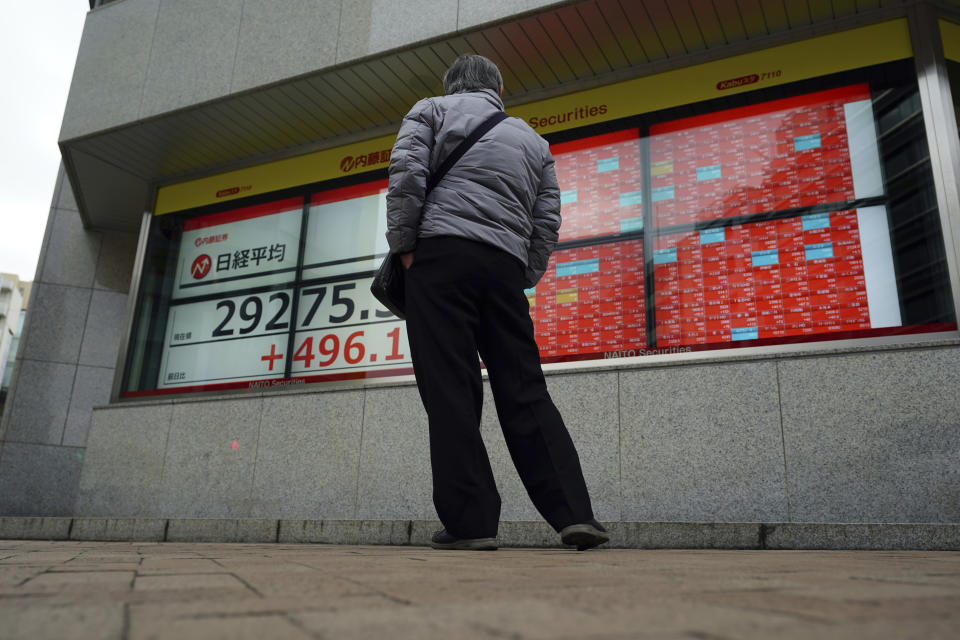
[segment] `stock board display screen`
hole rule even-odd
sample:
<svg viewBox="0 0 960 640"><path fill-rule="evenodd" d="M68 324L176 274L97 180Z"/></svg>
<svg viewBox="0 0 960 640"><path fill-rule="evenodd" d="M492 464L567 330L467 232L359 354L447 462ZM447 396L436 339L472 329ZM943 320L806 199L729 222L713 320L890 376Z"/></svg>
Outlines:
<svg viewBox="0 0 960 640"><path fill-rule="evenodd" d="M882 194L869 86L862 84L657 124L650 127L651 186L654 218L658 226L669 226L833 203Z"/></svg>
<svg viewBox="0 0 960 640"><path fill-rule="evenodd" d="M560 231L560 242L637 231L643 229L642 184L643 176L638 129L629 129L552 146L559 186L563 221Z"/></svg>
<svg viewBox="0 0 960 640"><path fill-rule="evenodd" d="M276 353L276 344L285 341L289 326L293 288L283 285L294 280L297 268L302 214L302 198L294 198L264 205L254 206L186 220L180 242L177 267L166 326L158 388L282 377L284 372L273 360L261 360L253 354Z"/></svg>
<svg viewBox="0 0 960 640"><path fill-rule="evenodd" d="M885 207L875 201L884 193L868 84L861 84L650 125L646 139L633 128L553 146L565 215L559 247L543 280L527 293L542 358L549 361L627 354L657 353L669 348L770 341L901 325ZM650 255L645 264L641 234L648 235ZM854 200L871 205L849 210L843 206ZM645 273L652 273L652 288L645 292ZM645 313L650 305L655 310L651 327Z"/></svg>
<svg viewBox="0 0 960 640"><path fill-rule="evenodd" d="M269 387L318 380L348 379L410 370L405 324L380 306L370 292L371 272L386 253L384 193L385 180L316 194L308 200L306 217L302 197L185 220L180 242L177 274L172 291L157 388Z"/></svg>
<svg viewBox="0 0 960 640"><path fill-rule="evenodd" d="M883 203L850 210L838 208L855 199L864 202L882 195L882 181L869 86L861 84L658 124L649 129L653 218L656 229L653 260L657 343L660 347L773 339L899 326L900 320L886 212Z"/></svg>
<svg viewBox="0 0 960 640"><path fill-rule="evenodd" d="M778 220L727 226L656 237L654 268L657 345L668 346L742 341L874 328L885 321L898 323L897 308L889 308L889 301L897 302L892 279L867 281L865 263L885 258L869 246L865 257L859 231L884 215L880 206L867 209L813 214Z"/></svg>
<svg viewBox="0 0 960 640"><path fill-rule="evenodd" d="M548 361L592 353L618 351L646 345L646 324L643 279L644 270L642 240L628 240L585 247L556 250L551 257L546 273L536 287L526 291L541 357Z"/></svg>

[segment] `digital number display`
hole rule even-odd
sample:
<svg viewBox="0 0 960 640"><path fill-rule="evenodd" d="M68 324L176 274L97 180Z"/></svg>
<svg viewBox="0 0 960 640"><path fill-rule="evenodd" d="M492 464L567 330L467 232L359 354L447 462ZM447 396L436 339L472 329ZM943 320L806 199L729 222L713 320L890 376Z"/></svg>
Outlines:
<svg viewBox="0 0 960 640"><path fill-rule="evenodd" d="M172 306L169 315L161 373L162 386L236 381L283 377L283 366L269 356L285 348L291 313L292 289L248 295L233 296Z"/></svg>
<svg viewBox="0 0 960 640"><path fill-rule="evenodd" d="M380 259L390 251L385 237L386 227L386 199L387 180L382 180L313 194L310 199L309 222L306 235L303 279L326 278L342 275L370 272L379 267Z"/></svg>
<svg viewBox="0 0 960 640"><path fill-rule="evenodd" d="M218 213L186 220L181 238L177 276L172 293L157 388L225 388L261 381L335 379L410 370L410 360L405 324L379 305L370 292L371 272L387 252L383 231L385 223L385 180L316 194L310 201L305 218L303 197ZM301 222L305 219L303 264L298 268Z"/></svg>
<svg viewBox="0 0 960 640"><path fill-rule="evenodd" d="M384 368L410 367L410 360L405 323L381 307L370 292L371 277L363 279L319 285L305 286L301 291L293 360L293 373L298 374L322 372L332 373L373 367Z"/></svg>

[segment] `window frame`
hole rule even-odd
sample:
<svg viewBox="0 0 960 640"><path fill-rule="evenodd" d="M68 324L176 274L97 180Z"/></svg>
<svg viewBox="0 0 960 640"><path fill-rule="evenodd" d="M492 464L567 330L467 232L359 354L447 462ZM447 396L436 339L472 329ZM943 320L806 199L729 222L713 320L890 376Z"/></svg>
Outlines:
<svg viewBox="0 0 960 640"><path fill-rule="evenodd" d="M661 349L655 344L656 326L653 279L653 226L647 224L651 220L649 138L650 128L657 124L699 114L716 112L868 81L872 96L878 82L891 76L899 78L916 90L917 82L912 58L838 73L614 120L546 134L545 138L553 145L630 128L639 129L641 144L646 146L644 172L644 229L605 242L641 238L644 244L644 289L647 302L647 355L606 357L602 354L589 354L582 357L543 362L547 370L575 370L583 368L620 367L641 362L667 362L694 357L688 350ZM132 400L124 397L135 347L132 341L143 306L144 285L143 260L149 249L147 239L158 219L177 221L290 197L301 196L304 201L301 240L305 237L311 194L386 179L387 169L379 169L341 178L304 185L160 216L145 215L136 271L136 295L130 334L124 340L122 360L123 365L114 394L116 400ZM812 334L808 339L787 341L779 340L765 344L714 343L695 351L695 358L718 359L755 355L759 357L797 351L809 352L858 349L864 346L897 343L912 343L957 338L955 316L951 328L917 333L909 324L873 337L866 335L832 337L828 334ZM334 387L411 382L410 375L380 380L365 378L341 382ZM244 390L215 389L210 391L171 391L171 395L220 395ZM559 243L556 250L599 244L595 237ZM886 203L888 199L884 177L885 194L868 200ZM312 390L330 387L331 383L308 386ZM801 207L812 212L827 205ZM848 201L850 209L856 208L857 200ZM800 214L780 213L783 217ZM298 281L293 288L304 286Z"/></svg>

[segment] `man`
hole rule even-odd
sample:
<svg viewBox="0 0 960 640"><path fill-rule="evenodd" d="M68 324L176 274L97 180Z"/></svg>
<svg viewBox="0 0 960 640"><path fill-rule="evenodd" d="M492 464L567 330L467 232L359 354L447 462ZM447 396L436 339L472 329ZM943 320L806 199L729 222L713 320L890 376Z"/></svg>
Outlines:
<svg viewBox="0 0 960 640"><path fill-rule="evenodd" d="M607 532L594 518L576 449L546 388L524 289L535 285L544 272L558 237L560 200L553 159L546 141L520 120L508 117L475 142L425 198L428 178L476 127L502 109L502 76L494 63L478 54L460 56L443 76L445 96L420 100L403 120L391 157L387 198L388 241L392 253L398 253L406 270L407 329L416 380L428 416L434 504L444 528L432 537L434 549L495 549L501 502L480 432L482 385L478 351L487 369L501 427L514 464L535 506L564 542L585 550L608 541Z"/></svg>

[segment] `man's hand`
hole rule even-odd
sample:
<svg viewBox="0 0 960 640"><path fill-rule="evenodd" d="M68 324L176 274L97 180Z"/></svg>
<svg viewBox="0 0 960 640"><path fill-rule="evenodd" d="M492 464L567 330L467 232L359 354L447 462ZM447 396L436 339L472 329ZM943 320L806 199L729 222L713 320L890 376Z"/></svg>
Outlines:
<svg viewBox="0 0 960 640"><path fill-rule="evenodd" d="M410 268L414 260L414 252L410 252L401 254L400 255L401 262L405 270Z"/></svg>

